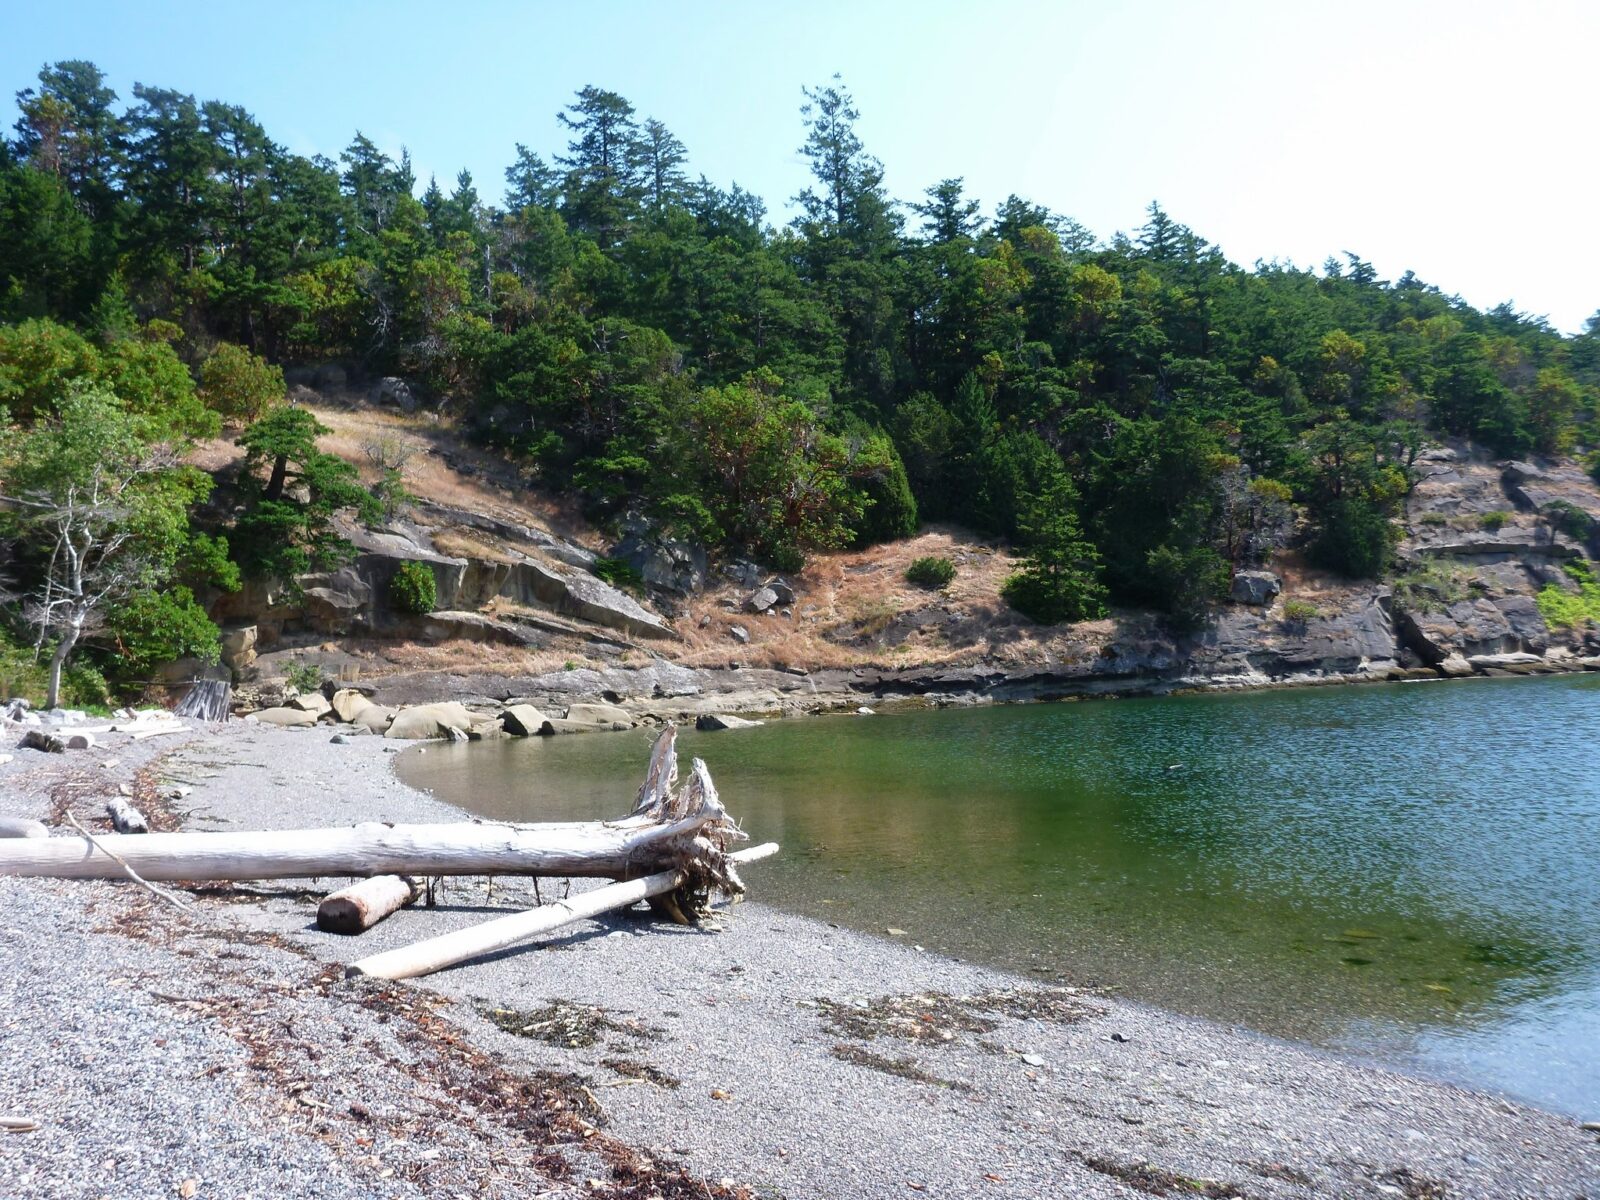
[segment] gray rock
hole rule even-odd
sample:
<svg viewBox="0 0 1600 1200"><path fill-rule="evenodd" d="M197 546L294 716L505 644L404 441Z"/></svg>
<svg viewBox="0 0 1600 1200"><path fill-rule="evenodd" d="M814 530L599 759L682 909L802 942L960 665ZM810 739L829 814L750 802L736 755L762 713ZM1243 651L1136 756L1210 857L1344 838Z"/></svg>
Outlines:
<svg viewBox="0 0 1600 1200"><path fill-rule="evenodd" d="M24 818L0 817L0 838L40 838L49 836L49 830L44 824L38 821Z"/></svg>
<svg viewBox="0 0 1600 1200"><path fill-rule="evenodd" d="M458 702L442 702L433 704L420 705L400 710L384 732L384 737L395 740L420 740L438 738L454 738L454 732L465 736L474 726L476 719L471 712Z"/></svg>
<svg viewBox="0 0 1600 1200"><path fill-rule="evenodd" d="M633 715L621 708L608 704L580 703L571 705L565 714L566 721L598 726L610 726L619 724L626 728L633 726Z"/></svg>
<svg viewBox="0 0 1600 1200"><path fill-rule="evenodd" d="M1237 603L1258 606L1268 606L1282 590L1281 580L1274 573L1267 571L1241 571L1234 576L1230 593L1232 600Z"/></svg>
<svg viewBox="0 0 1600 1200"><path fill-rule="evenodd" d="M695 726L697 731L705 732L758 727L765 723L759 720L749 720L730 715L705 713L696 717Z"/></svg>
<svg viewBox="0 0 1600 1200"><path fill-rule="evenodd" d="M776 598L776 603L782 606L793 606L796 601L796 594L792 586L786 581L780 578L775 578L767 582L766 589L772 591Z"/></svg>
<svg viewBox="0 0 1600 1200"><path fill-rule="evenodd" d="M420 405L420 400L411 385L401 378L391 376L382 378L369 389L367 398L370 403L396 407L407 413L415 412Z"/></svg>
<svg viewBox="0 0 1600 1200"><path fill-rule="evenodd" d="M704 546L662 534L654 523L634 515L624 522L624 537L612 551L612 556L625 562L639 572L648 587L688 597L704 588L708 570L708 556Z"/></svg>
<svg viewBox="0 0 1600 1200"><path fill-rule="evenodd" d="M749 633L747 629L740 625L732 625L729 630L730 635L733 639L741 644L745 644L749 642Z"/></svg>
<svg viewBox="0 0 1600 1200"><path fill-rule="evenodd" d="M534 736L548 731L549 719L534 706L526 704L517 704L506 707L500 715L500 722L505 731L515 736Z"/></svg>
<svg viewBox="0 0 1600 1200"><path fill-rule="evenodd" d="M285 706L263 709L251 714L252 719L265 724L286 728L314 726L317 722L317 714L300 709Z"/></svg>
<svg viewBox="0 0 1600 1200"><path fill-rule="evenodd" d="M743 606L744 611L757 614L766 612L779 602L778 593L769 585L758 590L745 600Z"/></svg>
<svg viewBox="0 0 1600 1200"><path fill-rule="evenodd" d="M744 588L755 588L761 583L762 573L758 565L748 560L734 560L723 565L722 573Z"/></svg>

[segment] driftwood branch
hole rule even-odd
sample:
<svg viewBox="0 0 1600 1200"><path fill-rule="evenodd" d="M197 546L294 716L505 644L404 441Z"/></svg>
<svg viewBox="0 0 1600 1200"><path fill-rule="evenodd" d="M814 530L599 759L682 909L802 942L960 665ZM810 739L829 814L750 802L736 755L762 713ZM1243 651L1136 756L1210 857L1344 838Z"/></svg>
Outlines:
<svg viewBox="0 0 1600 1200"><path fill-rule="evenodd" d="M123 873L134 882L151 894L173 905L188 915L194 915L193 906L168 890L157 887L145 879L131 866L114 852L103 845L101 840L87 830L69 810L65 815L67 820L94 848L98 849L119 865ZM47 839L51 841L63 841L66 839Z"/></svg>
<svg viewBox="0 0 1600 1200"><path fill-rule="evenodd" d="M365 958L347 966L345 975L395 980L421 976L523 942L575 922L634 904L641 900L678 890L688 883L686 871L668 870L630 881L610 885L563 900ZM758 861L778 852L778 844L768 843L729 855L736 862Z"/></svg>

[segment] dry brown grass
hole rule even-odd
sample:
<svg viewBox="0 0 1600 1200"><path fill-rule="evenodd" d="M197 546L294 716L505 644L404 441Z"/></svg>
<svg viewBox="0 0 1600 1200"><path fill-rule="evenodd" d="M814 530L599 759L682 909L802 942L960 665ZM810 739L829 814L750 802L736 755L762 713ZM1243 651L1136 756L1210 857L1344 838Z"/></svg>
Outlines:
<svg viewBox="0 0 1600 1200"><path fill-rule="evenodd" d="M410 414L366 405L357 392L344 392L301 404L331 430L320 441L321 448L353 464L367 486L376 483L382 474L365 453L368 444L386 438L398 440L414 451L404 470L407 489L437 503L480 513L508 522L545 529L594 549L602 541L571 501L550 496L534 486L517 466L504 456L469 445L456 435L448 419L427 411ZM188 460L207 471L217 471L240 459L243 453L235 444L237 429L196 445Z"/></svg>
<svg viewBox="0 0 1600 1200"><path fill-rule="evenodd" d="M1079 641L1073 632L1034 627L1009 609L1000 598L1000 588L1019 563L1012 555L956 528L936 527L913 539L858 551L815 556L791 582L798 596L790 618L775 611L760 615L738 611L749 590L727 582L696 598L677 626L685 640L674 656L689 665L712 666L738 661L753 666L827 668L963 665L989 659L1004 661L1037 657L1041 645ZM957 566L954 580L942 591L925 590L907 582L903 572L915 559L928 556L947 557ZM733 640L730 629L740 625L751 635L748 645Z"/></svg>
<svg viewBox="0 0 1600 1200"><path fill-rule="evenodd" d="M407 641L371 643L371 658L363 667L363 677L376 677L393 674L432 671L445 671L504 676L538 675L567 668L569 662L575 668L603 669L611 664L587 657L583 652L581 639L573 638L569 646L562 641L551 647L538 649L467 640L453 640L432 644Z"/></svg>

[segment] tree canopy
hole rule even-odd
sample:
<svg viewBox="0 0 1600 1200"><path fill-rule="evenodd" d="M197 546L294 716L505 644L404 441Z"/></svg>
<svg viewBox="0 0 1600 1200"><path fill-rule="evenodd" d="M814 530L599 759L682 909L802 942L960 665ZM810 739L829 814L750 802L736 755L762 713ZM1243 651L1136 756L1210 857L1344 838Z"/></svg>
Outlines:
<svg viewBox="0 0 1600 1200"><path fill-rule="evenodd" d="M546 487L576 492L602 523L634 510L731 550L791 563L817 549L905 535L923 518L955 521L1033 547L1028 586L1068 617L1098 611L1101 602L1156 607L1182 625L1200 620L1236 570L1297 535L1317 562L1357 577L1384 572L1418 452L1429 437L1464 437L1503 457L1585 451L1596 444L1600 317L1572 338L1506 305L1484 312L1410 274L1389 282L1353 253L1310 268L1274 261L1243 268L1155 202L1132 231L1099 239L1065 214L1014 195L988 213L953 174L904 205L889 195L848 87L835 77L799 96L798 149L813 173L792 221L777 224L749 192L694 176L685 141L616 91L589 85L559 114L565 145L512 148L499 203L466 173L419 191L407 154L396 160L358 131L336 161L292 154L241 107L143 84L123 103L92 63L57 62L18 95L21 117L0 158L0 402L26 427L78 385L106 386L152 439L214 432L218 413L267 425L245 441L261 470L244 546L277 544L322 560L326 510L348 483L266 443L315 432L274 409L281 365L336 360L367 374L405 374L476 436L519 456ZM291 513L283 483L305 471L313 498Z"/></svg>

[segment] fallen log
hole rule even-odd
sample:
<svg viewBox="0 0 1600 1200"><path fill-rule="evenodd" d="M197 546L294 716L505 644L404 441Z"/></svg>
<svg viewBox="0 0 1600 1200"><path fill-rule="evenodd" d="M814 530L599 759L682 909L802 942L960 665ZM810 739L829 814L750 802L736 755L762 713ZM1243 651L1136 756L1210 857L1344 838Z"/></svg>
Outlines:
<svg viewBox="0 0 1600 1200"><path fill-rule="evenodd" d="M124 798L115 797L105 805L105 809L114 829L118 834L129 835L141 835L149 833L149 825L144 815Z"/></svg>
<svg viewBox="0 0 1600 1200"><path fill-rule="evenodd" d="M369 878L325 897L318 906L317 927L327 932L352 935L363 932L402 907L415 901L422 893L422 887L416 879L408 876L383 875Z"/></svg>
<svg viewBox="0 0 1600 1200"><path fill-rule="evenodd" d="M566 899L368 957L346 966L346 976L396 980L417 977L526 941L569 924L684 888L689 879L683 870L667 870L638 879L606 886ZM742 864L766 858L778 852L777 843L767 843L728 855L729 862Z"/></svg>
<svg viewBox="0 0 1600 1200"><path fill-rule="evenodd" d="M467 823L392 825L373 822L342 829L162 833L15 840L0 844L0 876L114 879L133 871L146 880L258 880L320 876L431 875L543 875L632 879L671 868L686 870L697 889L740 890L726 848L745 837L722 806L703 762L695 760L691 780L676 793L675 729L668 727L652 749L650 769L632 814L620 820L529 824Z"/></svg>

